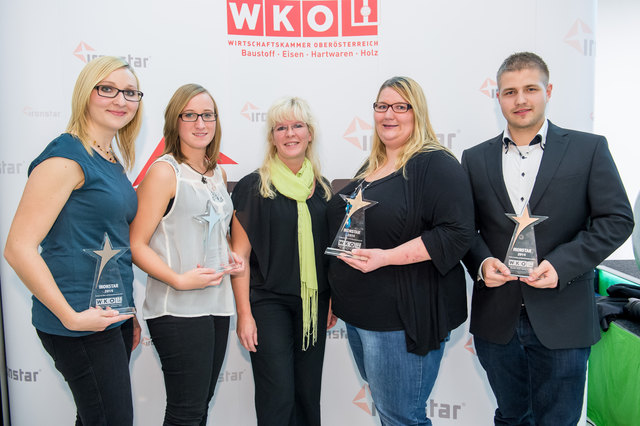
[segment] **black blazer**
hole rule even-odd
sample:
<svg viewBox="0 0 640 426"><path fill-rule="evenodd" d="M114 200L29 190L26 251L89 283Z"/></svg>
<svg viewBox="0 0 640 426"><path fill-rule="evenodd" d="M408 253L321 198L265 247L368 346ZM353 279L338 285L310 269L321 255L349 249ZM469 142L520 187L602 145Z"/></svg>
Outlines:
<svg viewBox="0 0 640 426"><path fill-rule="evenodd" d="M545 148L529 203L531 213L549 218L534 227L539 261L546 259L553 265L559 276L558 287L553 289L537 289L518 281L512 281L500 287L490 288L477 279L478 268L485 258L493 256L503 261L514 229L514 223L504 213L514 213L504 182L502 168L502 134L465 151L462 157L462 164L469 176L474 197L477 234L470 250L463 260L475 284L473 293L470 332L490 342L506 344L513 336L523 301L536 336L550 349L587 347L598 341L600 337L594 297L594 268L627 239L633 228L633 218L629 201L604 137L560 128L549 122Z"/></svg>

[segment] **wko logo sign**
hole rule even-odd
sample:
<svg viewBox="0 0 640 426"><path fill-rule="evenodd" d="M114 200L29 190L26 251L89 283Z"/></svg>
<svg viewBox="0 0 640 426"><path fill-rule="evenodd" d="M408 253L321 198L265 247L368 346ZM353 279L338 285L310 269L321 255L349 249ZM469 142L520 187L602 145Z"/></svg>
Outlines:
<svg viewBox="0 0 640 426"><path fill-rule="evenodd" d="M378 34L378 0L227 0L227 23L229 35L288 37L326 37L349 36L372 36Z"/></svg>

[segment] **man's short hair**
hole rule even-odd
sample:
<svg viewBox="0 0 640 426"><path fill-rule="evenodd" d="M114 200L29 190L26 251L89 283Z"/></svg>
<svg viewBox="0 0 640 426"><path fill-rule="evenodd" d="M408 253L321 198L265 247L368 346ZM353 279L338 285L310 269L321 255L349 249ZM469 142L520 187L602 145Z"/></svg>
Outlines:
<svg viewBox="0 0 640 426"><path fill-rule="evenodd" d="M523 69L535 68L540 70L543 76L542 81L544 86L547 87L549 80L549 70L546 64L542 58L534 53L528 52L519 52L513 54L506 58L498 70L497 75L497 83L500 87L500 79L503 73L508 72L519 71Z"/></svg>

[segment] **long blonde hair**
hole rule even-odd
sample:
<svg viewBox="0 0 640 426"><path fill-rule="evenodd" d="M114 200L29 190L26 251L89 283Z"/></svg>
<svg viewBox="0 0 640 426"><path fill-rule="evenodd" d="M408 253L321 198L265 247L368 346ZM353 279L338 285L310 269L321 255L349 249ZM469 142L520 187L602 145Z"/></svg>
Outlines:
<svg viewBox="0 0 640 426"><path fill-rule="evenodd" d="M440 144L430 122L425 95L420 85L409 77L396 76L386 80L379 89L376 100L378 100L382 91L386 88L390 88L397 92L405 101L411 105L414 116L414 125L413 130L409 138L403 146L394 166L395 170L403 169L409 160L417 153L443 150L453 156L452 151ZM386 148L376 130L374 130L372 149L368 158L361 167L355 179L361 179L369 175L379 168L383 166L387 159Z"/></svg>
<svg viewBox="0 0 640 426"><path fill-rule="evenodd" d="M305 157L310 161L312 166L316 184L321 186L324 192L324 198L328 201L331 197L331 188L324 180L321 175L319 162L314 148L315 144L315 122L308 104L303 99L296 97L285 97L275 102L269 109L267 113L266 127L268 146L264 161L258 171L260 176L260 194L265 198L274 198L276 194L271 183L271 165L277 154L277 150L274 142L273 133L276 123L291 120L303 122L307 125L311 138L305 152Z"/></svg>
<svg viewBox="0 0 640 426"><path fill-rule="evenodd" d="M214 106L214 113L216 117L215 132L213 139L206 148L206 155L209 160L207 171L215 169L219 156L221 140L221 126L216 103L212 96L203 86L196 84L185 84L177 89L167 105L165 112L165 120L163 132L165 143L164 154L170 154L180 163L184 162L186 159L180 148L179 127L179 116L190 100L201 93L207 94L213 102Z"/></svg>
<svg viewBox="0 0 640 426"><path fill-rule="evenodd" d="M66 132L77 136L89 154L93 155L90 137L88 133L88 118L87 109L91 94L97 84L114 71L121 68L125 68L131 72L135 79L139 91L139 81L131 66L123 58L112 56L103 56L90 61L81 71L76 81L72 96L72 109ZM141 100L132 120L116 132L116 142L122 155L125 169L131 170L135 161L135 141L139 133L142 121L142 113L143 105Z"/></svg>

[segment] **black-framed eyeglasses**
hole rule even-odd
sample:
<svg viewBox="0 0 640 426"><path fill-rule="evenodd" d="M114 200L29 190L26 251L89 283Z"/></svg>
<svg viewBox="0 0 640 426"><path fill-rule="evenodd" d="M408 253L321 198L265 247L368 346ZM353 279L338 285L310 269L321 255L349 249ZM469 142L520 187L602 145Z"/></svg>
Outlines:
<svg viewBox="0 0 640 426"><path fill-rule="evenodd" d="M395 113L405 113L413 108L409 103L405 103L401 102L399 103L389 104L381 102L373 102L373 108L375 112L386 112L390 106Z"/></svg>
<svg viewBox="0 0 640 426"><path fill-rule="evenodd" d="M182 113L178 115L180 119L185 122L196 122L200 116L204 122L212 122L216 121L217 115L215 112L205 112L200 114L191 112L187 113Z"/></svg>
<svg viewBox="0 0 640 426"><path fill-rule="evenodd" d="M136 90L130 89L126 89L122 90L111 86L105 85L96 85L94 88L97 92L99 96L109 98L113 98L117 97L119 93L123 93L125 100L133 102L140 102L143 96L143 92Z"/></svg>

